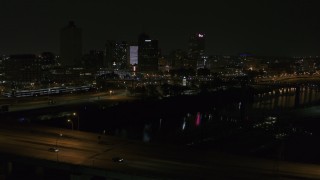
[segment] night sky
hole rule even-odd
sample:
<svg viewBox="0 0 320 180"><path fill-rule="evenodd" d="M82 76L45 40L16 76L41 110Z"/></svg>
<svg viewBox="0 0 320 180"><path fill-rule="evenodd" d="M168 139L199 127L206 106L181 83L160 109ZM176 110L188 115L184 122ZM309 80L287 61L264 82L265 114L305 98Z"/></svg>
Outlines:
<svg viewBox="0 0 320 180"><path fill-rule="evenodd" d="M158 39L163 54L168 54L171 50L179 48L186 50L189 34L196 32L204 32L206 36L206 50L207 54L231 55L246 52L257 55L295 56L320 55L320 13L318 0L224 0L213 1L206 0L188 1L160 0L162 1L116 0L0 0L0 54L25 53L40 53L44 51L50 51L59 54L59 32L61 28L67 25L70 20L74 21L77 26L83 28L83 40L84 54L92 49L103 49L106 40L112 39L116 40L137 41L139 34L143 31L150 35L152 39Z"/></svg>

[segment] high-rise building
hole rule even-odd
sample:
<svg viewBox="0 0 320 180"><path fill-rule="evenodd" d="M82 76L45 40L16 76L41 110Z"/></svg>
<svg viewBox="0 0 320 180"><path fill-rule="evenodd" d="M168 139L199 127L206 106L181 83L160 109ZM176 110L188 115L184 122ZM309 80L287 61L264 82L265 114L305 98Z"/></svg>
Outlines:
<svg viewBox="0 0 320 180"><path fill-rule="evenodd" d="M138 48L140 48L136 45L131 45L127 48L129 48L128 55L128 60L130 65L137 65L138 63Z"/></svg>
<svg viewBox="0 0 320 180"><path fill-rule="evenodd" d="M132 43L128 46L128 48L127 63L129 68L127 69L129 70L133 72L139 71L137 70L138 62L138 52L139 46L135 43L136 44Z"/></svg>
<svg viewBox="0 0 320 180"><path fill-rule="evenodd" d="M158 61L160 53L158 46L158 41L156 40L151 40L147 34L143 33L139 36L138 47L139 45L138 52L138 59L139 63L138 64L138 68L140 72L157 72L158 70Z"/></svg>
<svg viewBox="0 0 320 180"><path fill-rule="evenodd" d="M188 59L191 60L192 64L191 66L195 68L198 68L204 65L205 46L205 34L201 33L195 33L190 36L188 46Z"/></svg>
<svg viewBox="0 0 320 180"><path fill-rule="evenodd" d="M69 25L61 29L60 36L60 57L61 63L62 65L74 67L75 66L81 66L82 54L82 29L75 26L74 22L70 20Z"/></svg>
<svg viewBox="0 0 320 180"><path fill-rule="evenodd" d="M115 70L120 70L127 69L128 67L127 57L128 55L127 50L128 52L128 46L127 42L123 41L115 41L109 40L106 42L105 49L105 62L104 64L107 68Z"/></svg>
<svg viewBox="0 0 320 180"><path fill-rule="evenodd" d="M113 62L115 61L114 48L115 50L115 41L109 40L108 40L105 45L105 51L104 66L109 69L113 68L112 67Z"/></svg>
<svg viewBox="0 0 320 180"><path fill-rule="evenodd" d="M176 69L189 68L187 58L186 52L180 49L176 49L178 50L175 50L170 53L170 57L171 65L172 69Z"/></svg>

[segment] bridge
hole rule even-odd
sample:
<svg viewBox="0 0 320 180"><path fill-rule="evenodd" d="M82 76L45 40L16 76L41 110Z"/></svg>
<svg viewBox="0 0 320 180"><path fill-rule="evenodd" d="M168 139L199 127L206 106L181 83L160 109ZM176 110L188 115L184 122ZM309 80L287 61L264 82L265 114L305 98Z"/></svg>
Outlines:
<svg viewBox="0 0 320 180"><path fill-rule="evenodd" d="M300 75L282 76L276 77L260 78L256 78L255 80L255 84L258 85L269 85L273 86L290 85L298 85L305 84L309 82L319 84L320 82L320 75L316 74L312 75Z"/></svg>
<svg viewBox="0 0 320 180"><path fill-rule="evenodd" d="M167 145L162 145L128 140L103 134L92 133L49 127L28 124L10 123L1 122L0 127L0 154L1 160L0 167L1 179L68 179L73 180L82 179L258 179L320 179L320 165L294 163L281 161L239 156L223 153L204 150L194 150L184 147L179 147ZM114 157L124 158L123 162L114 161Z"/></svg>

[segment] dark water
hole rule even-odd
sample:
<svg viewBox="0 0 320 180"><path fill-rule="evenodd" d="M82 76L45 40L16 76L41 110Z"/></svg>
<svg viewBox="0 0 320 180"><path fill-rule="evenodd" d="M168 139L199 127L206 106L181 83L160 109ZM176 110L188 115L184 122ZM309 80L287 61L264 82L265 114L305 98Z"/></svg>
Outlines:
<svg viewBox="0 0 320 180"><path fill-rule="evenodd" d="M278 159L305 162L319 163L320 159L318 143L320 139L320 109L316 106L320 96L316 88L303 88L299 93L298 103L294 101L296 92L262 98L257 98L246 91L235 89L229 91L193 96L181 96L159 100L151 99L138 100L131 102L120 102L116 104L102 101L52 108L14 113L6 116L6 118L18 120L22 123L35 123L71 129L77 129L79 121L80 130L93 132L144 141L148 143L158 143L173 144L198 149L213 149L213 150ZM265 106L261 106L265 101L269 103ZM275 120L267 119L274 116ZM68 118L73 124L67 122Z"/></svg>

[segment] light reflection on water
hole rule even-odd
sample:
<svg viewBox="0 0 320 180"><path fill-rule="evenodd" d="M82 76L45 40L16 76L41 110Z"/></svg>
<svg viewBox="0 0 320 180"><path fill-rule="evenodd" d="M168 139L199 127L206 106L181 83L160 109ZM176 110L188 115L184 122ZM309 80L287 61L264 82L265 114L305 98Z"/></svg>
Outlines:
<svg viewBox="0 0 320 180"><path fill-rule="evenodd" d="M255 109L270 109L268 110L276 109L281 108L279 109L288 108L293 108L298 106L311 104L320 101L320 92L318 87L315 87L301 86L299 91L295 88L281 88L277 90L268 93L260 94L256 95L255 100L252 106L254 110Z"/></svg>

